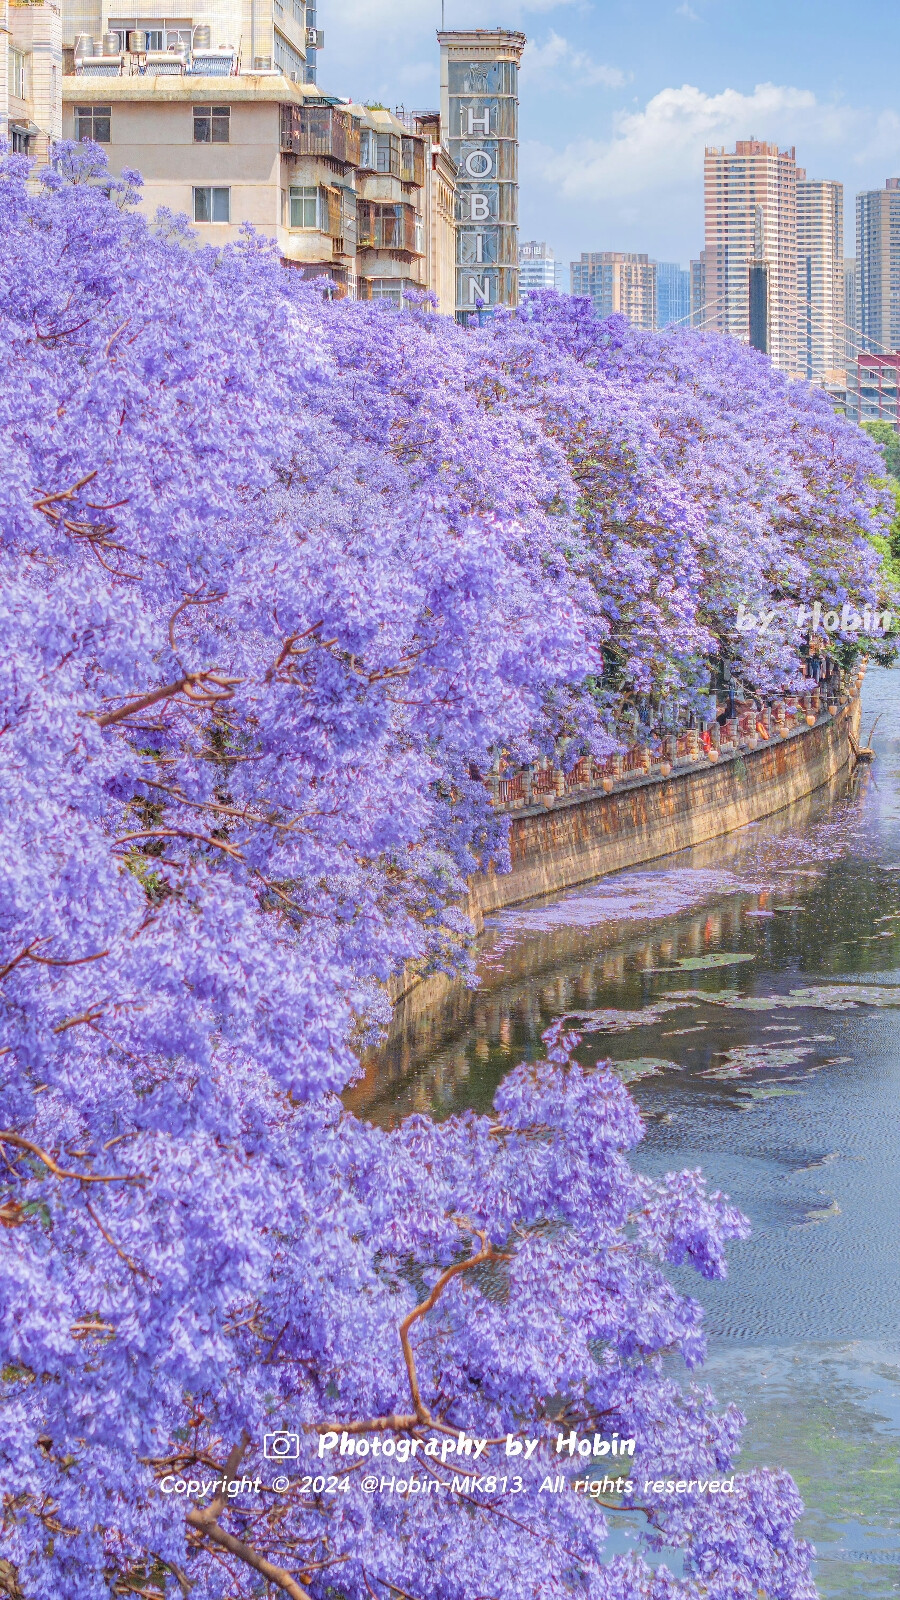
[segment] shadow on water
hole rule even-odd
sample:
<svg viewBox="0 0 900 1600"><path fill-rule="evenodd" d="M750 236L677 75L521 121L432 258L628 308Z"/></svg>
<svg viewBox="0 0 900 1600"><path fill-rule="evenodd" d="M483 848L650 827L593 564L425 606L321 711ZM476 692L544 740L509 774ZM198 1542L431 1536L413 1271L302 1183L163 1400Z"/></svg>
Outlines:
<svg viewBox="0 0 900 1600"><path fill-rule="evenodd" d="M477 989L454 986L429 1010L413 992L398 1006L392 1030L352 1093L354 1110L386 1125L415 1110L443 1116L467 1107L488 1109L498 1082L516 1061L541 1054L541 1032L560 1014L582 1029L580 1060L610 1057L640 1103L647 1134L634 1159L648 1173L698 1165L750 1215L754 1234L731 1251L729 1278L711 1285L679 1269L672 1276L704 1303L711 1341L707 1373L722 1399L735 1399L749 1416L740 1467L766 1462L784 1466L794 1474L808 1508L800 1528L818 1546L817 1583L824 1600L900 1595L900 1048L900 672L872 670L865 681L863 729L880 713L875 767L858 771L856 782L717 842L497 916L481 941Z"/></svg>

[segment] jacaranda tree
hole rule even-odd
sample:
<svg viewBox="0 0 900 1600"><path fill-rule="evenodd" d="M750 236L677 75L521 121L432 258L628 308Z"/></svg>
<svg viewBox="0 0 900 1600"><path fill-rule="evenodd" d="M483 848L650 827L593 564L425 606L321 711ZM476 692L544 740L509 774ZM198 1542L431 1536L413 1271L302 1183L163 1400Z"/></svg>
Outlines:
<svg viewBox="0 0 900 1600"><path fill-rule="evenodd" d="M724 340L638 336L553 296L486 330L463 331L421 308L329 304L283 269L263 242L200 250L175 218L149 225L133 210L138 180L106 178L96 150L65 147L36 183L20 156L0 170L0 818L0 1368L1 1592L31 1600L287 1595L336 1600L582 1595L593 1600L804 1600L813 1595L794 1484L780 1472L735 1472L741 1417L671 1371L703 1360L701 1310L666 1280L664 1262L686 1262L713 1278L745 1221L694 1172L651 1183L628 1165L641 1119L617 1078L574 1060L575 1036L551 1029L545 1060L508 1077L490 1115L372 1128L341 1107L363 1041L386 1015L385 982L404 963L458 966L468 931L458 903L466 874L504 855L480 777L496 749L544 749L562 732L602 747L615 737L603 650L616 652L618 684L662 676L692 693L738 596L832 582L862 600L875 595L876 452L812 396ZM632 1488L590 1493L578 1444L597 1437L599 1466L616 1453ZM635 1547L610 1555L603 1504L631 1507ZM404 1464L403 1491L363 1492L369 1464ZM789 641L778 662L744 641L747 674L796 671ZM285 1460L265 1458L265 1436L281 1433ZM540 1493L545 1475L564 1478L567 1492ZM462 1482L476 1440L478 1484Z"/></svg>

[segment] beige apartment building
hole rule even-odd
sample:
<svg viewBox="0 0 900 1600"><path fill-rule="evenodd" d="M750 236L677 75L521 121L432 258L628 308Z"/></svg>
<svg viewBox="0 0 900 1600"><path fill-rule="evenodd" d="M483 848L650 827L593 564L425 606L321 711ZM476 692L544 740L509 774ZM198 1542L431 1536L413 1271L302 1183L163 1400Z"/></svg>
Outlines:
<svg viewBox="0 0 900 1600"><path fill-rule="evenodd" d="M798 362L801 373L816 386L843 391L845 384L843 185L837 181L808 180L803 169L797 169L798 331Z"/></svg>
<svg viewBox="0 0 900 1600"><path fill-rule="evenodd" d="M456 217L457 169L443 136L439 112L417 113L413 118L415 129L425 138L425 216L427 284L437 303L437 309L442 314L454 316L456 308L456 263L457 229Z"/></svg>
<svg viewBox="0 0 900 1600"><path fill-rule="evenodd" d="M0 0L0 138L8 140L13 151L29 155L40 163L46 162L51 142L61 137L62 19L60 7L51 0Z"/></svg>
<svg viewBox="0 0 900 1600"><path fill-rule="evenodd" d="M63 79L63 120L65 137L94 139L106 147L111 171L134 167L144 176L141 207L151 217L160 206L188 217L201 241L219 244L237 239L244 222L274 241L284 262L312 278L329 277L338 294L402 302L405 293L431 287L427 216L433 171L431 141L388 110L352 105L271 69L253 73L238 70L234 53L228 73L212 74L205 56L186 50L177 70L154 72L130 36L113 73L98 74L73 57L74 72ZM433 272L452 272L456 243L444 231L435 244ZM440 182L452 187L452 172L440 165ZM443 206L452 213L452 196L443 193Z"/></svg>
<svg viewBox="0 0 900 1600"><path fill-rule="evenodd" d="M782 151L776 145L751 138L737 143L734 153L718 147L705 150L704 326L748 343L750 334L749 267L758 257L760 227L768 288L768 351L775 365L792 376L801 376L798 354L797 172L794 148Z"/></svg>
<svg viewBox="0 0 900 1600"><path fill-rule="evenodd" d="M599 318L620 312L633 326L649 331L655 330L657 318L657 266L646 254L605 251L601 252L583 252L579 261L571 263L571 287L573 295L590 297Z"/></svg>

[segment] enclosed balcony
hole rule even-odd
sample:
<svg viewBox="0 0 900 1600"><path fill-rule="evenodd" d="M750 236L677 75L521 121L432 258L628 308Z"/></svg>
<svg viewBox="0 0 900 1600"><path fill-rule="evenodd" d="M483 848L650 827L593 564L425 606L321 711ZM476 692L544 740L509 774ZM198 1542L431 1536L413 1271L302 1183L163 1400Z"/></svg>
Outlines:
<svg viewBox="0 0 900 1600"><path fill-rule="evenodd" d="M424 255L424 232L422 220L411 205L404 203L385 203L357 200L357 249L388 250L406 255Z"/></svg>
<svg viewBox="0 0 900 1600"><path fill-rule="evenodd" d="M281 150L283 154L315 156L330 158L344 165L358 165L360 153L360 137L358 123L346 112L332 106L287 104L281 106Z"/></svg>

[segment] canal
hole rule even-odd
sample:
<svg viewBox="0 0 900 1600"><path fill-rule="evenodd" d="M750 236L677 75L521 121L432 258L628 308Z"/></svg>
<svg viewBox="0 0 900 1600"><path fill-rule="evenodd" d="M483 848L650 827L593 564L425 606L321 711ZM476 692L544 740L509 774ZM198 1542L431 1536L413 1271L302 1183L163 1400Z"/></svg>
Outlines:
<svg viewBox="0 0 900 1600"><path fill-rule="evenodd" d="M477 989L459 987L426 1011L414 990L398 1008L391 1034L353 1097L361 1113L387 1124L416 1109L442 1116L467 1107L488 1110L496 1085L514 1063L541 1053L540 1032L562 1014L583 1030L579 1059L612 1058L641 1107L647 1135L633 1158L648 1173L698 1166L750 1216L753 1237L731 1249L728 1280L709 1284L690 1273L671 1275L704 1304L710 1349L704 1374L722 1404L734 1399L749 1417L739 1467L768 1463L792 1471L807 1506L801 1529L817 1547L816 1580L823 1600L881 1600L900 1594L900 780L900 672L871 669L864 684L862 730L880 716L873 741L878 759L834 791L729 838L495 917L481 941Z"/></svg>

